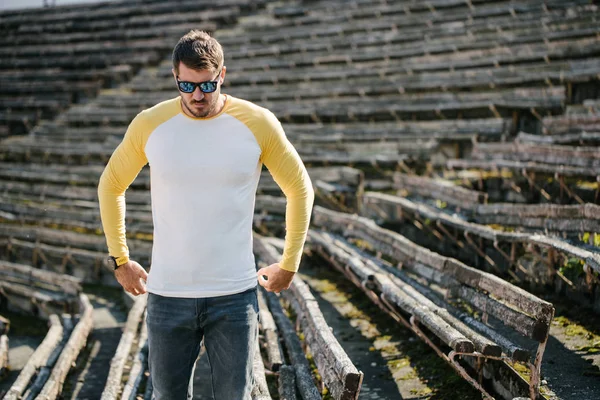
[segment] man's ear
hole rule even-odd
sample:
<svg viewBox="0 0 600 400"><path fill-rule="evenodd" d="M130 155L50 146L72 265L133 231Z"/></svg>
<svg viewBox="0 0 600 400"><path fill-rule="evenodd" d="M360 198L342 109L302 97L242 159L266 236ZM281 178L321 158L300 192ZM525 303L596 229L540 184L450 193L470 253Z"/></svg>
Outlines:
<svg viewBox="0 0 600 400"><path fill-rule="evenodd" d="M222 68L222 70L220 76L221 86L223 83L225 78L226 72L226 67L225 64Z"/></svg>

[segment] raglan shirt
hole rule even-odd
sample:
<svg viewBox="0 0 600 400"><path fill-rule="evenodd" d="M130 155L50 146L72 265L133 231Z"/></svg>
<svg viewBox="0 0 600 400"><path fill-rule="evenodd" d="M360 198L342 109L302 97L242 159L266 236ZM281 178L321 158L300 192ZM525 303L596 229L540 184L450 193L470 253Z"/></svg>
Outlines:
<svg viewBox="0 0 600 400"><path fill-rule="evenodd" d="M147 290L152 293L173 297L210 297L238 293L255 286L257 279L252 244L252 229L256 192L263 163L287 197L285 245L280 268L297 272L307 232L314 196L311 181L297 152L287 138L280 123L271 112L252 103L227 95L225 105L221 112L211 118L192 118L182 111L180 97L165 101L138 114L131 123L122 141L111 157L100 179L98 190L102 223L110 253L120 261L129 259L125 223L125 192L145 164L150 164L152 214L154 228L151 269L147 281Z"/></svg>

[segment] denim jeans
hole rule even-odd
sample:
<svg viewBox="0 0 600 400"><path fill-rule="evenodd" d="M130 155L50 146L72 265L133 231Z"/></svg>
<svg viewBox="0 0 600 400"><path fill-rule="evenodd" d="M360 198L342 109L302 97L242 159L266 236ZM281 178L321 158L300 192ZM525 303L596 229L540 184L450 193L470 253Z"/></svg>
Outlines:
<svg viewBox="0 0 600 400"><path fill-rule="evenodd" d="M192 399L192 388L194 368L203 339L211 371L214 400L249 400L253 384L252 367L258 332L258 312L257 287L237 294L208 298L184 298L166 297L148 293L147 317L149 356L149 365L155 400L179 400Z"/></svg>

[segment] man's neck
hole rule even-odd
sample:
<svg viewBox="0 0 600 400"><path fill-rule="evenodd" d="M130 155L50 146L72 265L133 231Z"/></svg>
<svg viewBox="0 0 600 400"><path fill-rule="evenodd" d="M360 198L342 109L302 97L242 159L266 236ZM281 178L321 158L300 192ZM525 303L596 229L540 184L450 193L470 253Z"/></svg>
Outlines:
<svg viewBox="0 0 600 400"><path fill-rule="evenodd" d="M219 98L215 107L215 108L212 113L207 117L212 117L218 114L222 111L225 106L226 100L226 95L221 93L219 94Z"/></svg>
<svg viewBox="0 0 600 400"><path fill-rule="evenodd" d="M198 117L192 114L185 104L181 98L181 107L183 112L187 115L192 118L199 118L203 119L207 118L211 118L219 114L223 109L225 105L226 101L227 95L220 93L216 104L213 110L207 115L202 117Z"/></svg>

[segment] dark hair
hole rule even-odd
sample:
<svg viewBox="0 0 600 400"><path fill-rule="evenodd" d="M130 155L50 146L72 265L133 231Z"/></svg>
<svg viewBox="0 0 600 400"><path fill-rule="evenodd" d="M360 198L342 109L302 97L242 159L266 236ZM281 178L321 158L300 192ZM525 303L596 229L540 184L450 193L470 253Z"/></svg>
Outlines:
<svg viewBox="0 0 600 400"><path fill-rule="evenodd" d="M224 59L222 47L216 39L210 36L207 32L198 30L192 30L180 38L174 49L172 58L174 70L179 74L179 66L181 62L189 68L197 70L211 70L214 72L220 71L223 65Z"/></svg>

